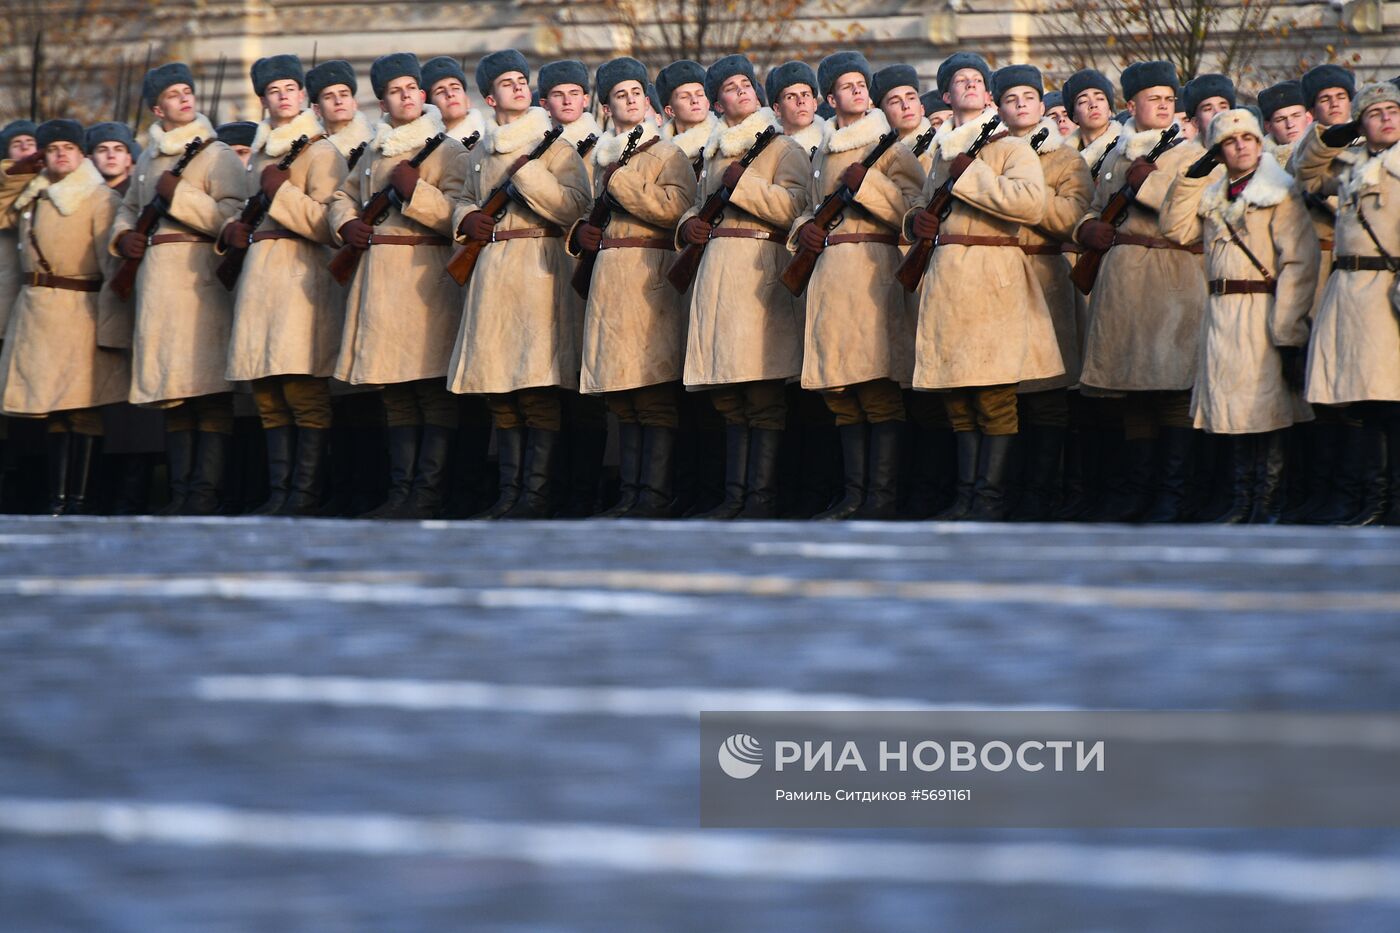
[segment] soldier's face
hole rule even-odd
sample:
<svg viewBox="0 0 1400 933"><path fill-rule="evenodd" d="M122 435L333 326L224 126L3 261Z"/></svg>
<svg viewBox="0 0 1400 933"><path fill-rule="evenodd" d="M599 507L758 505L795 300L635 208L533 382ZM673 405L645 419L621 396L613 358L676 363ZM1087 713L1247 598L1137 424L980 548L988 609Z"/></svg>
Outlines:
<svg viewBox="0 0 1400 933"><path fill-rule="evenodd" d="M1067 136L1075 130L1075 124L1069 118L1066 109L1062 106L1058 106L1047 110L1045 115L1055 122L1061 136Z"/></svg>
<svg viewBox="0 0 1400 933"><path fill-rule="evenodd" d="M1167 128L1175 118L1176 94L1170 86L1158 86L1141 90L1128 101L1128 108L1136 127L1140 130L1162 130Z"/></svg>
<svg viewBox="0 0 1400 933"><path fill-rule="evenodd" d="M924 116L924 107L918 93L917 89L909 86L904 86L895 89L886 94L881 104L881 108L892 128L904 135L917 127Z"/></svg>
<svg viewBox="0 0 1400 933"><path fill-rule="evenodd" d="M779 93L775 109L786 131L790 133L795 133L811 125L814 119L817 105L817 100L810 87L804 84L788 86Z"/></svg>
<svg viewBox="0 0 1400 933"><path fill-rule="evenodd" d="M338 127L349 123L357 112L358 105L348 85L340 84L323 89L317 99L316 106L317 113L328 126L333 125Z"/></svg>
<svg viewBox="0 0 1400 933"><path fill-rule="evenodd" d="M744 75L734 75L727 79L721 87L718 96L718 106L727 123L734 125L756 112L759 106L756 92L749 78Z"/></svg>
<svg viewBox="0 0 1400 933"><path fill-rule="evenodd" d="M690 83L677 88L672 92L670 101L666 109L667 114L676 119L678 123L690 126L704 122L710 110L710 104L703 85L699 83Z"/></svg>
<svg viewBox="0 0 1400 933"><path fill-rule="evenodd" d="M1291 143L1300 137L1313 122L1312 116L1301 104L1277 109L1267 122L1267 127L1275 142L1279 144Z"/></svg>
<svg viewBox="0 0 1400 933"><path fill-rule="evenodd" d="M568 125L579 119L589 106L589 96L581 86L574 84L553 87L543 102L545 107L556 122L562 125Z"/></svg>
<svg viewBox="0 0 1400 933"><path fill-rule="evenodd" d="M1400 140L1400 104L1388 101L1368 107L1361 118L1362 131L1370 148L1377 149L1391 146Z"/></svg>
<svg viewBox="0 0 1400 933"><path fill-rule="evenodd" d="M865 77L856 71L839 76L834 83L831 94L827 96L827 101L840 116L851 118L863 116L870 108L870 96Z"/></svg>
<svg viewBox="0 0 1400 933"><path fill-rule="evenodd" d="M37 141L34 136L25 134L13 137L9 144L7 157L16 160L26 158L37 151Z"/></svg>
<svg viewBox="0 0 1400 933"><path fill-rule="evenodd" d="M287 79L272 82L266 86L262 101L273 121L285 121L295 117L305 108L305 93L295 80Z"/></svg>
<svg viewBox="0 0 1400 933"><path fill-rule="evenodd" d="M459 80L455 78L445 78L433 85L430 94L430 100L441 112L445 123L454 123L466 116L470 109L467 93Z"/></svg>
<svg viewBox="0 0 1400 933"><path fill-rule="evenodd" d="M617 84L609 94L606 106L608 112L620 132L627 131L638 125L646 118L648 109L645 90L638 81L630 80Z"/></svg>
<svg viewBox="0 0 1400 933"><path fill-rule="evenodd" d="M1333 126L1348 122L1351 118L1351 99L1346 90L1342 88L1327 88L1320 92L1316 97L1312 111L1314 119L1325 127Z"/></svg>
<svg viewBox="0 0 1400 933"><path fill-rule="evenodd" d="M124 144L119 142L110 141L98 144L94 149L91 155L92 161L104 178L109 180L118 179L128 174L132 166L133 162L130 152Z"/></svg>
<svg viewBox="0 0 1400 933"><path fill-rule="evenodd" d="M521 114L530 108L531 95L527 78L520 72L511 72L497 78L492 86L492 93L486 97L486 103L502 114Z"/></svg>
<svg viewBox="0 0 1400 933"><path fill-rule="evenodd" d="M1009 131L1024 131L1036 126L1040 121L1044 113L1043 101L1038 91L1030 86L1014 87L1003 94L998 105L998 112Z"/></svg>
<svg viewBox="0 0 1400 933"><path fill-rule="evenodd" d="M61 178L76 170L83 159L82 151L77 145L66 141L60 141L49 144L45 149L44 156L46 170L53 181Z"/></svg>
<svg viewBox="0 0 1400 933"><path fill-rule="evenodd" d="M385 89L384 96L380 103L381 109L390 117L390 121L400 126L421 117L426 99L426 94L418 85L416 80L410 76L402 76L391 80Z"/></svg>
<svg viewBox="0 0 1400 933"><path fill-rule="evenodd" d="M990 99L982 73L974 68L959 69L951 78L949 88L944 94L944 99L954 110L965 113L980 112L990 104Z"/></svg>
<svg viewBox="0 0 1400 933"><path fill-rule="evenodd" d="M232 144L230 147L233 151L240 159L246 167L250 161L252 153L251 147L239 144Z"/></svg>
<svg viewBox="0 0 1400 933"><path fill-rule="evenodd" d="M171 127L186 125L194 120L197 114L195 93L188 84L174 84L161 93L152 108L153 112L163 125Z"/></svg>
<svg viewBox="0 0 1400 933"><path fill-rule="evenodd" d="M1259 163L1262 151L1262 142L1254 136L1246 134L1232 137L1221 143L1221 156L1231 177L1238 178L1255 170Z"/></svg>
<svg viewBox="0 0 1400 933"><path fill-rule="evenodd" d="M1230 109L1230 104L1224 97L1216 97L1208 98L1200 103L1196 109L1195 120L1197 129L1200 135L1206 135L1211 121L1216 114Z"/></svg>
<svg viewBox="0 0 1400 933"><path fill-rule="evenodd" d="M1112 103L1101 90L1092 88L1079 93L1073 102L1078 124L1092 132L1105 128L1112 117Z"/></svg>
<svg viewBox="0 0 1400 933"><path fill-rule="evenodd" d="M950 112L946 110L940 110L928 115L929 121L932 128L936 130L949 118Z"/></svg>

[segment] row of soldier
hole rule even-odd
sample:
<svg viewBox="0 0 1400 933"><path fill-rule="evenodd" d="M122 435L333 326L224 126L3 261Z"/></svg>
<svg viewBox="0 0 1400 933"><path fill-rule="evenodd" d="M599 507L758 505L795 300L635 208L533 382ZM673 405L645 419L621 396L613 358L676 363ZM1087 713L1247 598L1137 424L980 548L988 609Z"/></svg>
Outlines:
<svg viewBox="0 0 1400 933"><path fill-rule="evenodd" d="M1120 88L1088 69L1047 95L1039 70L960 52L943 61L932 93L905 64L875 70L854 50L772 68L762 87L745 56L671 64L654 77L636 59L546 64L533 91L527 60L511 49L481 59L474 82L490 113L470 109L461 65L397 52L374 61L369 77L382 114L374 125L358 112L354 69L336 60L304 72L295 55L259 59L250 76L267 118L216 129L199 113L193 76L183 63L152 68L142 88L154 118L144 152L124 126L57 120L6 126L0 178L0 255L19 286L5 323L0 392L5 415L46 419L51 512L90 510L92 465L114 408L162 410L171 514L227 514L237 390L251 390L265 447L266 495L256 514L514 518L570 516L1046 520L1396 523L1400 510L1400 212L1400 89L1388 82L1356 89L1351 74L1330 64L1267 90L1245 109L1227 76L1203 75L1181 87L1169 62L1139 62L1123 70ZM617 423L618 489L604 498L600 481L609 413ZM451 477L481 474L493 433L497 479L465 495ZM354 505L344 487L382 471L382 502Z"/></svg>

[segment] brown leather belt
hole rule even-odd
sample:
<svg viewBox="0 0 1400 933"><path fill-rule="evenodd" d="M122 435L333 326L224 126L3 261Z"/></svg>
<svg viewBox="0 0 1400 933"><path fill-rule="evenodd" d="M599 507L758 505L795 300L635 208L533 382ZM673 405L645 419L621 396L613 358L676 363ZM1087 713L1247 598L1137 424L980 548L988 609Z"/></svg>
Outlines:
<svg viewBox="0 0 1400 933"><path fill-rule="evenodd" d="M1364 256L1341 255L1333 257L1332 270L1353 271L1392 271L1385 258L1378 256Z"/></svg>
<svg viewBox="0 0 1400 933"><path fill-rule="evenodd" d="M1334 240L1330 239L1320 239L1319 244L1322 251L1327 252L1331 252L1334 248Z"/></svg>
<svg viewBox="0 0 1400 933"><path fill-rule="evenodd" d="M514 230L500 231L493 230L492 237L488 242L498 242L516 239L559 238L563 236L563 231L558 226L550 225L548 226L523 228Z"/></svg>
<svg viewBox="0 0 1400 933"><path fill-rule="evenodd" d="M254 232L251 237L252 242L259 242L267 240L286 239L303 239L297 234L288 230L277 230L275 231L264 231Z"/></svg>
<svg viewBox="0 0 1400 933"><path fill-rule="evenodd" d="M1003 236L996 236L945 234L940 233L935 239L934 243L935 247L949 245L1012 247L1019 247L1020 243L1015 237Z"/></svg>
<svg viewBox="0 0 1400 933"><path fill-rule="evenodd" d="M43 273L29 273L23 277L23 284L33 287L47 288L87 292L99 292L104 282L100 279L84 279L60 276Z"/></svg>
<svg viewBox="0 0 1400 933"><path fill-rule="evenodd" d="M710 232L710 238L744 238L758 240L773 240L776 235L773 231L746 228L730 227L715 227Z"/></svg>
<svg viewBox="0 0 1400 933"><path fill-rule="evenodd" d="M1275 288L1274 281L1251 280L1213 279L1208 282L1209 293L1214 296L1237 294L1275 294Z"/></svg>
<svg viewBox="0 0 1400 933"><path fill-rule="evenodd" d="M675 247L674 242L666 238L625 237L623 238L602 238L600 249L637 248L656 249L674 251Z"/></svg>
<svg viewBox="0 0 1400 933"><path fill-rule="evenodd" d="M1113 245L1132 245L1152 249L1169 249L1188 252L1199 255L1203 253L1203 246L1199 244L1185 246L1164 238L1145 236L1119 232L1115 234Z"/></svg>
<svg viewBox="0 0 1400 933"><path fill-rule="evenodd" d="M424 235L400 235L372 234L370 240L370 246L385 245L428 246L445 246L450 245L450 241L445 237Z"/></svg>
<svg viewBox="0 0 1400 933"><path fill-rule="evenodd" d="M148 240L148 246L176 243L204 243L211 244L215 242L212 237L194 234L158 234L151 236Z"/></svg>
<svg viewBox="0 0 1400 933"><path fill-rule="evenodd" d="M839 234L829 235L826 240L826 245L837 245L845 243L874 243L892 246L899 246L900 241L898 236L891 234L867 233L855 233L851 234Z"/></svg>
<svg viewBox="0 0 1400 933"><path fill-rule="evenodd" d="M1061 244L1021 244L1022 251L1027 255L1061 255L1063 251Z"/></svg>

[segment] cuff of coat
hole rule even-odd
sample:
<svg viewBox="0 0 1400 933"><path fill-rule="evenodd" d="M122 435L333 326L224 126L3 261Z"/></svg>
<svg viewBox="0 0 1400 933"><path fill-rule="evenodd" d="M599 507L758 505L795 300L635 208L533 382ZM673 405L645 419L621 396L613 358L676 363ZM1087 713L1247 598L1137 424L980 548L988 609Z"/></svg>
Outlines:
<svg viewBox="0 0 1400 933"><path fill-rule="evenodd" d="M691 208L684 213L677 223L673 236L673 244L678 252L683 250L689 245L682 237L681 231L687 221L692 218L698 216L698 208Z"/></svg>
<svg viewBox="0 0 1400 933"><path fill-rule="evenodd" d="M122 236L133 229L133 226L119 226L114 228L107 245L107 250L110 255L122 259L126 258L118 251L117 245Z"/></svg>
<svg viewBox="0 0 1400 933"><path fill-rule="evenodd" d="M788 251L795 254L799 249L798 238L801 228L814 219L814 215L809 213L801 216L794 222L790 229L789 234L785 244Z"/></svg>
<svg viewBox="0 0 1400 933"><path fill-rule="evenodd" d="M575 238L575 233L578 227L587 221L587 218L579 218L570 226L566 232L564 240L564 247L568 255L576 259L580 258L582 254L582 250L576 247Z"/></svg>
<svg viewBox="0 0 1400 933"><path fill-rule="evenodd" d="M210 229L203 224L199 208L199 199L212 200L209 194L191 183L181 182L176 188L166 213L173 219L194 231L212 237L217 235L229 218L222 219L214 229Z"/></svg>
<svg viewBox="0 0 1400 933"><path fill-rule="evenodd" d="M752 171L745 171L731 195L730 202L741 209L767 222L761 211L754 209L762 203L761 194L768 184L761 176Z"/></svg>
<svg viewBox="0 0 1400 933"><path fill-rule="evenodd" d="M913 232L913 224L914 216L926 208L922 206L908 210L902 219L900 226L901 232L903 239L912 243L917 239Z"/></svg>

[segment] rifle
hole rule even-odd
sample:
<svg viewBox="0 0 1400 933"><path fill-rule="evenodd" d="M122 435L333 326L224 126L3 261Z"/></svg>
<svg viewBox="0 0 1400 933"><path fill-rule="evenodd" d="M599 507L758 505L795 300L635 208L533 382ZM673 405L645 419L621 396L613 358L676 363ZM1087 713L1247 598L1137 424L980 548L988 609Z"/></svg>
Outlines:
<svg viewBox="0 0 1400 933"><path fill-rule="evenodd" d="M780 277L783 284L794 297L798 297L806 290L820 253L801 246ZM842 184L825 198L815 214L812 222L818 224L828 233L835 229L843 220L846 207L855 200L856 192ZM891 130L880 138L861 163L868 171L898 139L897 131Z"/></svg>
<svg viewBox="0 0 1400 933"><path fill-rule="evenodd" d="M638 124L628 135L625 147L617 162L607 168L603 176L599 195L595 199L586 220L588 224L601 228L606 227L610 220L613 208L615 203L607 191L608 183L615 172L626 165L635 151L643 131L642 125ZM590 289L592 272L597 259L598 251L583 251L571 281L572 286L579 295L586 299Z"/></svg>
<svg viewBox="0 0 1400 933"><path fill-rule="evenodd" d="M387 217L391 209L403 206L403 201L391 185L387 184L372 197L359 214L359 220L373 226L381 224ZM342 285L347 285L353 277L364 251L345 243L330 261L329 268L336 281ZM419 152L408 163L416 168L441 145L446 138L446 133L438 133L427 141Z"/></svg>
<svg viewBox="0 0 1400 933"><path fill-rule="evenodd" d="M905 290L912 293L917 290L935 246L934 241L929 239L918 239L913 243L896 273L896 277ZM952 172L937 190L923 210L925 214L935 217L941 222L947 218L953 206L952 189L962 174ZM993 116L983 124L978 136L966 153L970 158L974 158L991 139L992 133L1001 122L999 116Z"/></svg>
<svg viewBox="0 0 1400 933"><path fill-rule="evenodd" d="M687 244L667 273L667 279L677 291L683 294L689 290L697 272L707 244ZM709 196L696 216L710 225L713 230L723 221L724 211L733 193L733 189L722 186ZM746 169L779 134L778 129L771 126L756 135L754 143L738 162Z"/></svg>
<svg viewBox="0 0 1400 933"><path fill-rule="evenodd" d="M144 207L132 229L148 240L152 236L159 221L168 212L169 206L157 193ZM143 258L126 259L110 283L112 291L124 300L130 297ZM179 177L191 162L213 139L207 142L197 137L186 145L183 155L170 171L172 175Z"/></svg>
<svg viewBox="0 0 1400 933"><path fill-rule="evenodd" d="M347 162L348 170L353 171L356 165L367 149L368 141L365 141L352 149L347 158Z"/></svg>
<svg viewBox="0 0 1400 933"><path fill-rule="evenodd" d="M1049 133L1049 128L1043 127L1032 135L1029 141L1030 148L1034 151L1038 152L1041 145L1048 139Z"/></svg>
<svg viewBox="0 0 1400 933"><path fill-rule="evenodd" d="M920 157L927 151L933 140L937 129L931 126L928 130L916 138L911 150L916 159Z"/></svg>
<svg viewBox="0 0 1400 933"><path fill-rule="evenodd" d="M1086 248L1081 253L1071 272L1071 281L1084 296L1089 294L1097 277L1105 252ZM1136 190L1126 181L1111 198L1098 219L1118 227L1127 219L1129 209L1135 198ZM1175 143L1179 130L1178 125L1174 122L1164 130L1158 142L1145 157L1148 162L1153 163Z"/></svg>
<svg viewBox="0 0 1400 933"><path fill-rule="evenodd" d="M220 281L228 291L233 291L245 261L252 239L247 244L229 248L216 273ZM238 221L254 230L260 225L270 208L270 200L261 190L246 200ZM286 171L310 141L308 136L303 135L294 141L289 151L277 164L280 170Z"/></svg>
<svg viewBox="0 0 1400 933"><path fill-rule="evenodd" d="M535 149L511 166L502 182L494 189L480 208L498 222L503 218L516 191L512 181L513 175L526 164L542 157L563 132L563 126L557 126L548 131ZM447 272L459 286L465 287L470 279L482 250L488 241L469 240L460 247L447 263Z"/></svg>
<svg viewBox="0 0 1400 933"><path fill-rule="evenodd" d="M586 158L588 154L594 147L598 140L597 134L590 134L578 143L576 148L579 155Z"/></svg>
<svg viewBox="0 0 1400 933"><path fill-rule="evenodd" d="M481 136L480 131L475 131L469 136L462 138L461 142L467 152L471 152L480 140Z"/></svg>

